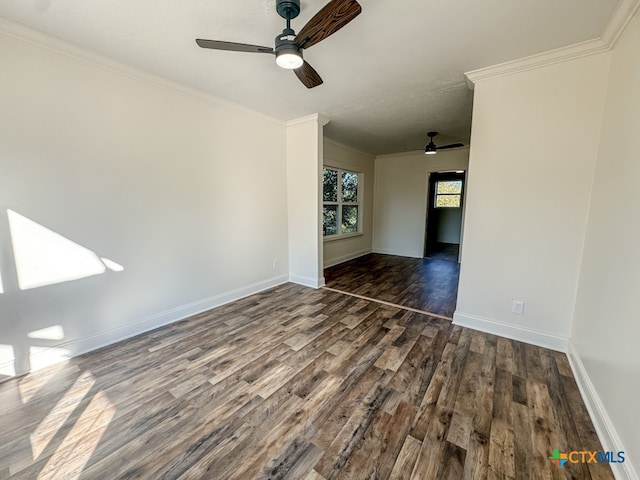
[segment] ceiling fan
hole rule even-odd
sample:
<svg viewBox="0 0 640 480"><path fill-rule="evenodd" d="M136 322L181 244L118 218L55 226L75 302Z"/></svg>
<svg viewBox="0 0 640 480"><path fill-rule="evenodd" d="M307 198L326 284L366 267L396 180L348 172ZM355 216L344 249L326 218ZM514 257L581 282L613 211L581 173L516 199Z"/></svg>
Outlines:
<svg viewBox="0 0 640 480"><path fill-rule="evenodd" d="M293 70L300 81L308 88L314 88L324 82L313 67L303 59L302 51L322 41L346 25L361 13L361 7L356 0L332 0L315 15L300 31L297 35L291 27L291 20L297 17L300 12L300 0L277 0L276 10L278 14L286 20L286 28L275 39L275 48L231 42L201 39L197 39L196 43L202 48L243 52L275 54L277 63L280 67Z"/></svg>
<svg viewBox="0 0 640 480"><path fill-rule="evenodd" d="M464 146L464 143L458 143L450 144L442 146L438 146L434 143L433 138L438 135L438 132L429 132L428 135L430 138L430 142L425 148L425 154L436 154L438 150L456 148Z"/></svg>

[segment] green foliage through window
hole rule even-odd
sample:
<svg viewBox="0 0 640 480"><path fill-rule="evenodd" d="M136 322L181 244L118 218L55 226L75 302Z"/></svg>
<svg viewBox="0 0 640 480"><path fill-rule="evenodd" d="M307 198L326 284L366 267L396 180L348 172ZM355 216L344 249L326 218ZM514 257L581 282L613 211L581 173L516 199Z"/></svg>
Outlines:
<svg viewBox="0 0 640 480"><path fill-rule="evenodd" d="M323 235L326 236L330 235L334 235L338 233L337 215L338 207L337 205L325 205L323 208Z"/></svg>
<svg viewBox="0 0 640 480"><path fill-rule="evenodd" d="M448 180L446 181L437 181L436 185L435 208L458 208L461 206L462 184L462 180Z"/></svg>
<svg viewBox="0 0 640 480"><path fill-rule="evenodd" d="M323 171L323 202L338 202L338 172L339 171L325 168Z"/></svg>
<svg viewBox="0 0 640 480"><path fill-rule="evenodd" d="M354 233L358 231L358 205L342 205L342 233Z"/></svg>
<svg viewBox="0 0 640 480"><path fill-rule="evenodd" d="M359 184L361 174L330 168L323 168L323 236L331 236L358 232L360 223L359 218L360 213L359 202Z"/></svg>
<svg viewBox="0 0 640 480"><path fill-rule="evenodd" d="M342 202L358 202L358 175L354 173L348 172L342 172Z"/></svg>
<svg viewBox="0 0 640 480"><path fill-rule="evenodd" d="M437 194L458 194L458 195L462 193L462 180L455 180L453 181L437 181Z"/></svg>

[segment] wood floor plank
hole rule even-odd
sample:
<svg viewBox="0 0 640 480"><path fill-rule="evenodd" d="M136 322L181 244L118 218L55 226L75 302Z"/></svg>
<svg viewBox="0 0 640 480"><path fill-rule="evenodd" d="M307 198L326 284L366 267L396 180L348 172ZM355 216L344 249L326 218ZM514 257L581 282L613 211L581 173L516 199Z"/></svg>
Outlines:
<svg viewBox="0 0 640 480"><path fill-rule="evenodd" d="M442 480L458 480L464 477L464 471L466 460L467 451L460 447L449 442L447 442L444 451L444 466L442 472L439 476Z"/></svg>
<svg viewBox="0 0 640 480"><path fill-rule="evenodd" d="M550 407L550 400L546 384L542 384L537 381L536 377L532 377L535 379L527 381L527 391L529 394L529 412L532 435L532 443L535 475L544 478L552 478L555 480L561 478L562 474L551 462L545 461L544 457L548 452L552 452L559 444L556 422Z"/></svg>
<svg viewBox="0 0 640 480"><path fill-rule="evenodd" d="M362 403L357 408L334 439L325 450L322 458L313 468L328 480L336 479L337 477L369 427L390 392L386 386L376 383L373 388L367 395Z"/></svg>
<svg viewBox="0 0 640 480"><path fill-rule="evenodd" d="M514 370L513 361L513 352L511 344L511 341L505 338L498 338L497 341L496 367L506 371L513 375Z"/></svg>
<svg viewBox="0 0 640 480"><path fill-rule="evenodd" d="M487 478L488 474L489 460L490 436L492 421L492 413L494 409L494 387L496 356L496 346L490 339L486 339L483 350L483 360L474 407L474 413L465 463L463 479L476 479Z"/></svg>
<svg viewBox="0 0 640 480"><path fill-rule="evenodd" d="M492 422L489 444L487 476L487 480L517 480L514 459L514 446L513 429L507 422L501 419L494 419Z"/></svg>
<svg viewBox="0 0 640 480"><path fill-rule="evenodd" d="M527 406L513 401L512 406L513 419L514 439L514 464L517 480L529 480L534 478L533 473L533 463L532 440L531 428L529 418L529 410Z"/></svg>
<svg viewBox="0 0 640 480"><path fill-rule="evenodd" d="M389 434L391 430L392 416L380 409L375 416L359 442L353 451L349 456L343 468L340 472L339 478L350 479L385 478L380 475L379 469L380 465L378 462L385 451L386 438Z"/></svg>
<svg viewBox="0 0 640 480"><path fill-rule="evenodd" d="M346 420L351 417L357 406L362 404L370 389L383 379L384 373L381 369L374 369L369 369L356 381L351 381L350 377L343 381L333 397L329 399L322 408L315 422L319 429L312 442L321 449L326 450L339 433Z"/></svg>
<svg viewBox="0 0 640 480"><path fill-rule="evenodd" d="M555 416L558 426L556 447L562 452L569 452L575 450L575 445L580 445L580 442L576 427L572 419L572 413L568 406L567 398L562 394L562 387L560 381L560 373L556 361L557 356L551 351L541 350L541 362L544 369L547 373L547 381L548 393L557 413ZM574 478L583 478L588 480L592 478L587 464L580 463L576 464L569 462L563 466L564 473Z"/></svg>
<svg viewBox="0 0 640 480"><path fill-rule="evenodd" d="M462 375L460 374L470 348L474 331L463 331L456 345L449 343L443 352L441 365L446 373L436 404L431 411L427 410L422 411L419 417L414 422L413 436L424 432L421 449L412 474L421 478L435 478L444 471L446 459L444 455L446 444L443 440L447 437L450 424ZM429 413L425 419L425 411Z"/></svg>
<svg viewBox="0 0 640 480"><path fill-rule="evenodd" d="M468 449L473 417L475 410L475 401L478 391L478 373L481 369L482 365L482 354L470 350L463 368L460 385L456 399L451 425L447 436L447 440L466 451Z"/></svg>
<svg viewBox="0 0 640 480"><path fill-rule="evenodd" d="M511 407L513 400L513 383L510 371L500 368L496 368L494 387L494 398L489 445L488 480L516 480L513 427L513 414ZM498 353L500 350L500 338L498 344ZM502 363L503 366L509 367L509 364ZM510 342L505 342L508 346Z"/></svg>
<svg viewBox="0 0 640 480"><path fill-rule="evenodd" d="M597 436L596 432L585 405L582 401L578 387L573 377L560 376L560 381L562 385L562 391L567 401L568 405L571 405L571 419L576 428L579 440L579 444L585 451L602 451L602 447ZM610 467L605 463L587 463L590 476L594 480L612 480L613 476Z"/></svg>
<svg viewBox="0 0 640 480"><path fill-rule="evenodd" d="M412 472L417 458L421 448L422 442L409 435L406 438L399 454L394 464L389 477L390 480L401 480L410 478Z"/></svg>
<svg viewBox="0 0 640 480"><path fill-rule="evenodd" d="M384 438L384 446L380 454L372 461L376 464L375 471L377 474L377 478L389 478L396 461L404 445L405 440L409 434L415 417L417 412L417 407L413 404L406 402L400 402L392 415L389 430Z"/></svg>
<svg viewBox="0 0 640 480"><path fill-rule="evenodd" d="M304 478L303 480L326 480L324 477L319 474L314 470L311 470Z"/></svg>
<svg viewBox="0 0 640 480"><path fill-rule="evenodd" d="M513 375L523 379L526 379L528 375L527 370L526 358L525 351L525 346L523 343L511 340L513 367Z"/></svg>
<svg viewBox="0 0 640 480"><path fill-rule="evenodd" d="M592 480L612 480L608 464L570 465L561 470L548 460L553 448L602 450L565 355L456 326L445 320L327 290L317 290L286 284L32 374L0 384L0 477L12 480L41 478L124 479L337 479L496 479L573 478ZM393 285L387 288L363 278L362 289L418 305L444 309L441 297L420 298L421 285ZM400 269L420 284L420 272L411 272L411 262L401 262Z"/></svg>
<svg viewBox="0 0 640 480"><path fill-rule="evenodd" d="M395 462L403 446L404 441L410 429L417 407L412 404L401 402L393 415L380 410L359 444L352 454L340 475L340 478L388 478Z"/></svg>

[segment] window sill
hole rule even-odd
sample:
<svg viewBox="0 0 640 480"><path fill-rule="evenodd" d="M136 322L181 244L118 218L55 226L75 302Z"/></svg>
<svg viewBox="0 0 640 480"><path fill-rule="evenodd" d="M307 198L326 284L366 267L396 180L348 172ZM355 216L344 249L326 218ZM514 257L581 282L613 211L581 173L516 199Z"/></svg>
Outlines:
<svg viewBox="0 0 640 480"><path fill-rule="evenodd" d="M344 234L340 235L334 235L326 237L323 237L323 242L325 243L342 240L357 237L365 235L361 232L357 232L357 233Z"/></svg>

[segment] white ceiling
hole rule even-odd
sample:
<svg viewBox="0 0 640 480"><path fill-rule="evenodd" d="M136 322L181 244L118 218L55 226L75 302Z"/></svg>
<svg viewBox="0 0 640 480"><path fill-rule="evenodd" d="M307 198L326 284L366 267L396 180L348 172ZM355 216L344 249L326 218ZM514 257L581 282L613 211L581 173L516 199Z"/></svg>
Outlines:
<svg viewBox="0 0 640 480"><path fill-rule="evenodd" d="M364 11L352 23L321 43L305 51L305 59L317 69L326 83L308 91L292 73L278 68L270 55L202 50L195 45L195 37L271 46L285 23L275 12L275 0L93 0L3 0L0 4L0 16L116 60L259 111L283 121L319 112L331 120L324 132L331 138L376 155L424 148L429 130L442 132L437 143L468 142L470 134L472 94L465 85L464 72L599 37L618 0L359 0ZM292 22L297 31L329 0L302 0L302 14Z"/></svg>

